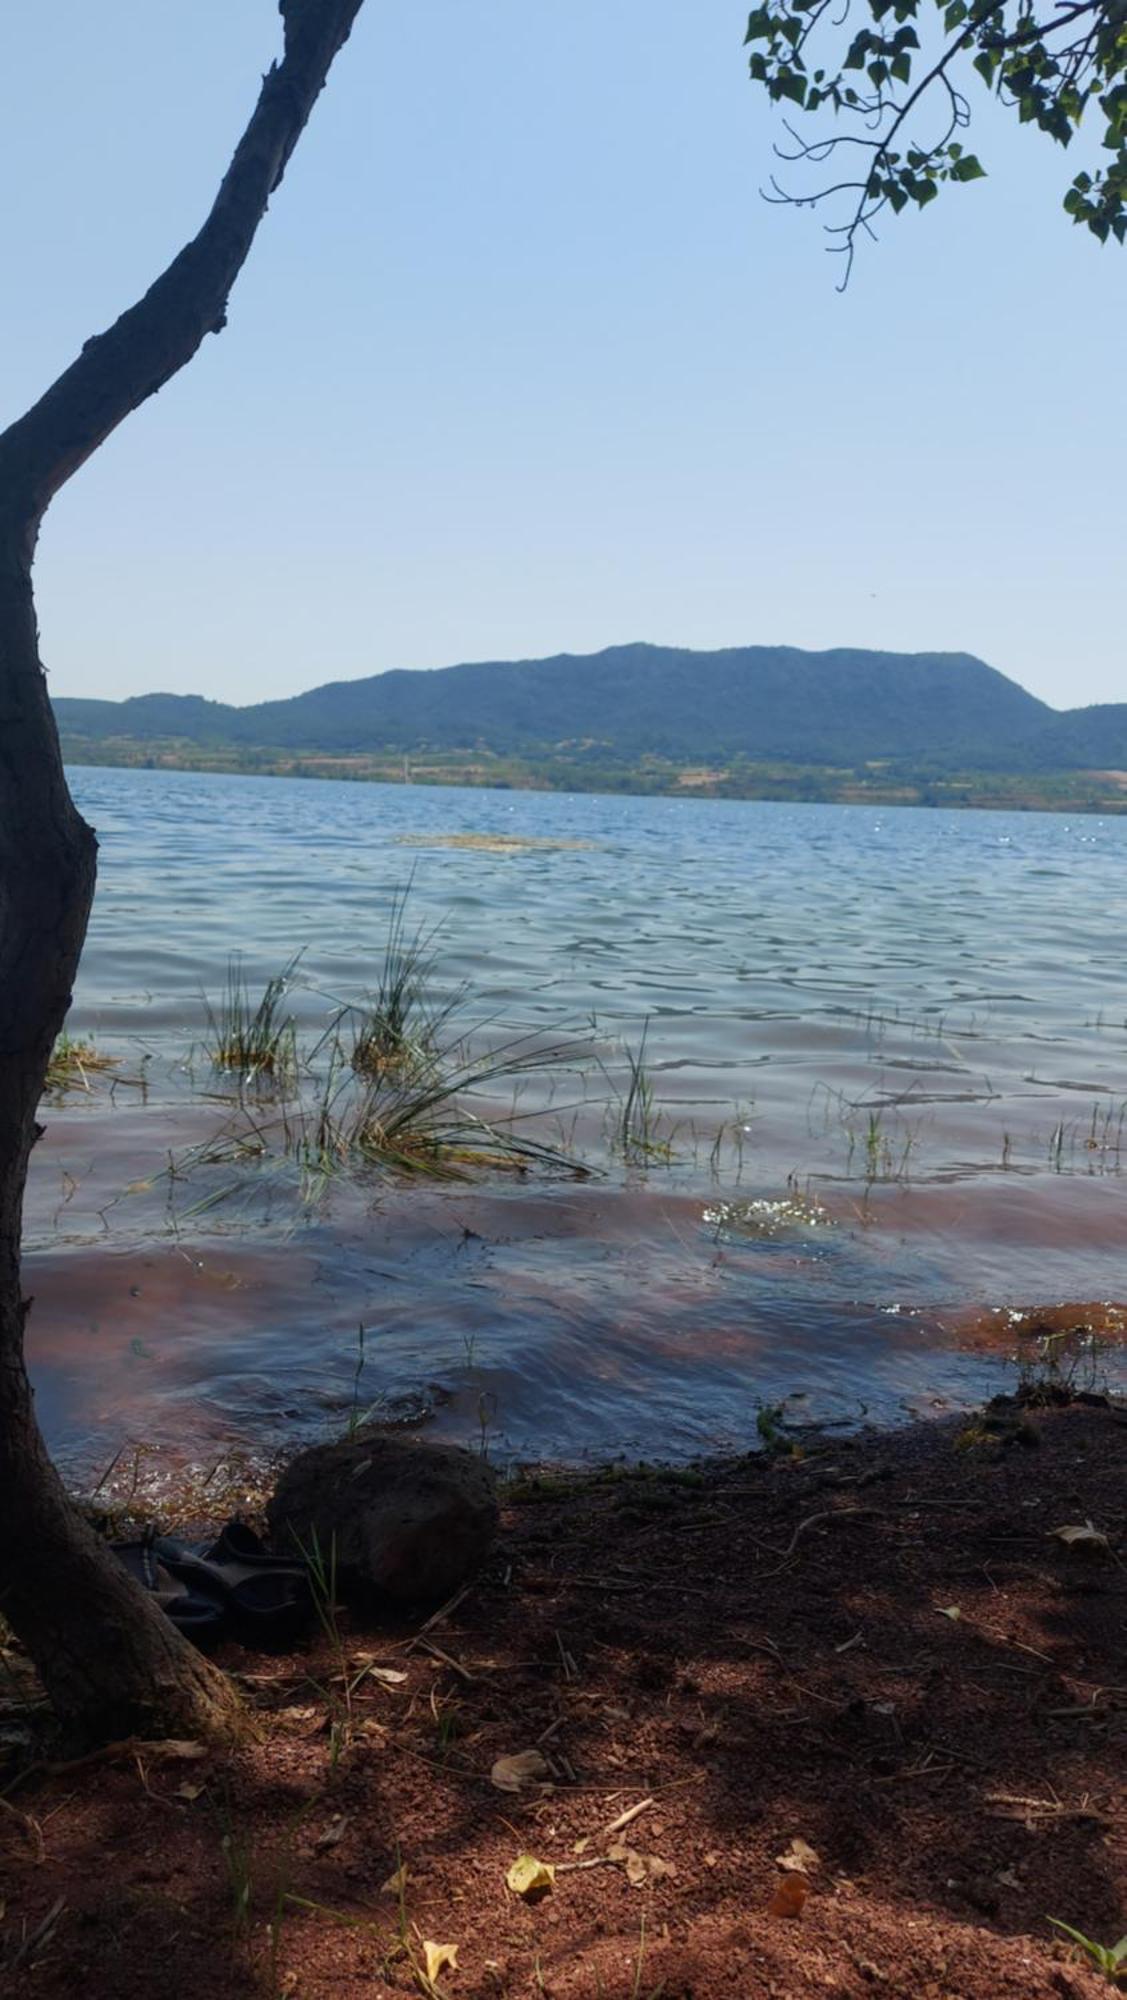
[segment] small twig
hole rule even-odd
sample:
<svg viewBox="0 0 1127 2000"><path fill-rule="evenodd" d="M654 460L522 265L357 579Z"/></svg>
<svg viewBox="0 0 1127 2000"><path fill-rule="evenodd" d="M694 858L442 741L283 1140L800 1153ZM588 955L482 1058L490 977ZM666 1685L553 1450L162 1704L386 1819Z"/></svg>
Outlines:
<svg viewBox="0 0 1127 2000"><path fill-rule="evenodd" d="M473 1683L477 1677L459 1661L432 1641L419 1637L412 1643L442 1663L468 1683Z"/></svg>
<svg viewBox="0 0 1127 2000"><path fill-rule="evenodd" d="M60 1917L67 1906L65 1898L60 1896L51 1907L47 1914L35 1928L24 1939L21 1945L16 1949L10 1962L13 1968L24 1962L41 1945L48 1941Z"/></svg>
<svg viewBox="0 0 1127 2000"><path fill-rule="evenodd" d="M1040 1817L1082 1819L1106 1824L1107 1816L1096 1808L1084 1803L1076 1807L1071 1807L1059 1800L1046 1800L999 1792L985 1795L986 1804L1010 1809L1005 1816L1011 1817L1015 1811L1035 1814Z"/></svg>
<svg viewBox="0 0 1127 2000"><path fill-rule="evenodd" d="M450 1599L431 1615L419 1629L414 1638L407 1642L404 1650L411 1653L424 1638L454 1611L463 1601L474 1586L472 1580L460 1588Z"/></svg>
<svg viewBox="0 0 1127 2000"><path fill-rule="evenodd" d="M822 1523L878 1513L881 1510L865 1507L825 1510L808 1516L797 1525L785 1550L769 1549L769 1553L775 1554L781 1558L777 1568L760 1573L755 1581L761 1582L781 1572L793 1557L801 1537L813 1527Z"/></svg>
<svg viewBox="0 0 1127 2000"><path fill-rule="evenodd" d="M602 1838L608 1838L625 1828L655 1803L654 1797L649 1796L620 1814L602 1829Z"/></svg>

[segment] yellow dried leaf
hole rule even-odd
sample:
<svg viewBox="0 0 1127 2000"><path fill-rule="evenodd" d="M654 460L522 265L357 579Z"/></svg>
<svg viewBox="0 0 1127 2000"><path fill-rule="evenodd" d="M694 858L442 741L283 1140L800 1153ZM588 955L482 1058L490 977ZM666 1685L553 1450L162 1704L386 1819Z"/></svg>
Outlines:
<svg viewBox="0 0 1127 2000"><path fill-rule="evenodd" d="M676 1866L655 1855L643 1854L634 1848L617 1841L606 1849L607 1860L623 1866L627 1879L634 1887L643 1888L664 1877L676 1874Z"/></svg>
<svg viewBox="0 0 1127 2000"><path fill-rule="evenodd" d="M526 1899L534 1899L552 1892L555 1880L555 1868L528 1853L520 1855L510 1867L506 1876L507 1885L512 1892Z"/></svg>
<svg viewBox="0 0 1127 2000"><path fill-rule="evenodd" d="M433 1984L445 1970L457 1970L458 1945L423 1941L423 1949L426 1977Z"/></svg>
<svg viewBox="0 0 1127 2000"><path fill-rule="evenodd" d="M950 1605L948 1606L936 1607L939 1614L955 1622L961 1620L962 1616L961 1608L957 1605Z"/></svg>
<svg viewBox="0 0 1127 2000"><path fill-rule="evenodd" d="M399 1685L407 1682L409 1677L406 1671L385 1666L379 1663L376 1655L370 1651L358 1650L353 1653L352 1658L357 1665L364 1667L366 1676L387 1685Z"/></svg>
<svg viewBox="0 0 1127 2000"><path fill-rule="evenodd" d="M1081 1525L1065 1525L1050 1531L1051 1537L1059 1540L1068 1548L1078 1548L1092 1552L1107 1552L1111 1549L1108 1536L1095 1528L1090 1520Z"/></svg>
<svg viewBox="0 0 1127 2000"><path fill-rule="evenodd" d="M275 1725L288 1731L293 1731L306 1736L319 1733L324 1726L325 1718L324 1712L312 1705L288 1705L273 1711L273 1719Z"/></svg>
<svg viewBox="0 0 1127 2000"><path fill-rule="evenodd" d="M494 1762L491 1772L491 1782L496 1788L506 1792L518 1793L535 1783L551 1776L550 1767L540 1751L533 1749L501 1757Z"/></svg>
<svg viewBox="0 0 1127 2000"><path fill-rule="evenodd" d="M409 1877L409 1871L407 1863L402 1863L384 1882L379 1893L391 1895L398 1898L404 1893Z"/></svg>
<svg viewBox="0 0 1127 2000"><path fill-rule="evenodd" d="M207 1744L192 1740L166 1739L145 1743L138 1746L139 1754L145 1758L165 1762L202 1760L210 1754Z"/></svg>
<svg viewBox="0 0 1127 2000"><path fill-rule="evenodd" d="M821 1857L817 1852L806 1840L799 1836L792 1839L786 1851L775 1857L777 1866L786 1874L795 1873L810 1875L816 1872L821 1866Z"/></svg>

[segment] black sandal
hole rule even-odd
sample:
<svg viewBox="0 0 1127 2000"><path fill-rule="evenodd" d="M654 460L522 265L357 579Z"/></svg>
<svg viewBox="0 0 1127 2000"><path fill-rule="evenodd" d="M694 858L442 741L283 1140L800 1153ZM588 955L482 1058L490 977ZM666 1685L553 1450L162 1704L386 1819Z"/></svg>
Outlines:
<svg viewBox="0 0 1127 2000"><path fill-rule="evenodd" d="M196 1640L217 1634L224 1622L225 1608L222 1595L199 1580L190 1588L173 1573L160 1557L154 1536L132 1542L110 1543L111 1551L126 1570L156 1601L174 1625L186 1635Z"/></svg>
<svg viewBox="0 0 1127 2000"><path fill-rule="evenodd" d="M247 1638L277 1641L292 1637L308 1619L313 1606L307 1571L298 1561L271 1555L252 1529L237 1520L228 1523L214 1542L192 1549L169 1538L156 1538L156 1551L167 1568L207 1594L218 1596Z"/></svg>

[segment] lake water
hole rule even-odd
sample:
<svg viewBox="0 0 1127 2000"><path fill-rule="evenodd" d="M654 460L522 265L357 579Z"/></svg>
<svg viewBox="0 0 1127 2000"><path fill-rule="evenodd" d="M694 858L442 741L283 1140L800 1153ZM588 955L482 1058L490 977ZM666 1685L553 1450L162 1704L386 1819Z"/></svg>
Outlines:
<svg viewBox="0 0 1127 2000"><path fill-rule="evenodd" d="M235 1448L268 1451L337 1429L353 1406L488 1444L498 1459L683 1455L755 1443L757 1410L783 1403L791 1420L848 1424L953 1408L1000 1384L1015 1346L1041 1326L1103 1326L1098 1368L1121 1380L1127 1001L1122 967L1127 820L496 792L76 769L72 786L101 840L100 886L71 1026L118 1062L51 1103L28 1197L30 1352L45 1431L68 1470L83 1475L138 1441L199 1465ZM311 1052L338 1005L376 982L393 892L409 881L412 922L437 926L435 979L485 1041L509 1033L578 1045L567 1068L528 1076L516 1097L522 1130L583 1163L586 1178L549 1164L520 1176L495 1168L453 1184L348 1171L311 1185L284 1156L285 1109L214 1071L206 1053L204 991L216 1000L236 951L252 987L301 953L287 1003ZM655 1151L626 1162L615 1146L629 1064L645 1028ZM444 843L468 833L554 843L499 852Z"/></svg>

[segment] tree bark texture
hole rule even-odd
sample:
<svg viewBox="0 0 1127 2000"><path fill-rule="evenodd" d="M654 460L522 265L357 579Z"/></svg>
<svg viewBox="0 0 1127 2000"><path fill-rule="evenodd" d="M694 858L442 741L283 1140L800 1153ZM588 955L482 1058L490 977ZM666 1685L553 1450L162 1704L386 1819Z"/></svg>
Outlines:
<svg viewBox="0 0 1127 2000"><path fill-rule="evenodd" d="M39 653L31 567L42 516L52 497L125 417L189 361L208 333L224 326L228 295L338 51L347 39L363 0L278 0L285 35L282 61L272 66L205 224L137 304L94 340L37 403L0 436L0 1611L26 1647L69 1734L91 1742L136 1733L230 1733L238 1707L226 1681L203 1661L113 1558L69 1501L38 1430L24 1359L25 1300L20 1267L23 1196L48 1059L69 1005L94 891L97 841L70 799Z"/></svg>

